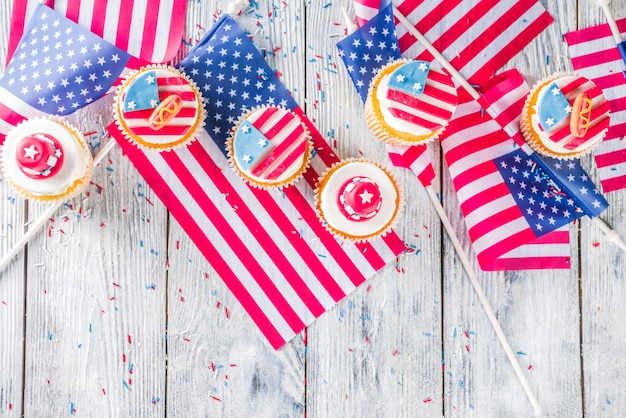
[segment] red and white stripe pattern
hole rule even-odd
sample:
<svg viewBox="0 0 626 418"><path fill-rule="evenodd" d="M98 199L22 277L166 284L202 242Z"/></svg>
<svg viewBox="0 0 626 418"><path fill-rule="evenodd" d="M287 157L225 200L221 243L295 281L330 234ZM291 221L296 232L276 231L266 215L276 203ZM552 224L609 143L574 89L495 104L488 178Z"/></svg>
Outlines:
<svg viewBox="0 0 626 418"><path fill-rule="evenodd" d="M399 89L390 84L385 94L387 100L380 103L383 111L388 110L391 115L411 126L411 132L419 132L424 129L433 132L446 125L452 116L457 102L456 88L450 76L439 69L430 67L424 88L418 93L410 92L406 89ZM411 80L407 80L408 84L412 84ZM416 62L411 62L407 65L412 65ZM394 77L395 72L389 76ZM402 66L395 70L401 70Z"/></svg>
<svg viewBox="0 0 626 418"><path fill-rule="evenodd" d="M176 94L183 100L182 108L178 114L163 127L157 130L150 128L148 120L154 109L131 111L122 111L123 121L130 133L146 142L154 144L174 143L189 133L191 129L198 125L199 109L199 97L195 89L186 78L166 69L155 69L159 100L163 101L166 97ZM121 99L125 101L125 96Z"/></svg>
<svg viewBox="0 0 626 418"><path fill-rule="evenodd" d="M611 111L611 121L609 130L605 139L594 151L595 158L602 187L605 192L620 190L626 188L626 132L626 77L624 73L624 63L607 24L603 24L565 34L573 67L577 73L594 81L597 86L603 90L604 94L610 103ZM617 20L618 27L622 33L626 32L626 19Z"/></svg>
<svg viewBox="0 0 626 418"><path fill-rule="evenodd" d="M184 33L187 0L46 0L45 4L75 22L135 57L147 62L160 63L170 61L177 53L181 45ZM13 0L13 5L8 47L7 64L22 36L26 24L40 0Z"/></svg>
<svg viewBox="0 0 626 418"><path fill-rule="evenodd" d="M247 173L253 178L272 183L285 180L294 175L303 167L308 145L308 134L298 117L294 114L284 109L276 107L267 107L252 112L242 123L250 123L262 135L260 137L250 132L244 132L241 126L236 132L233 139L234 158L239 167L248 167Z"/></svg>
<svg viewBox="0 0 626 418"><path fill-rule="evenodd" d="M554 82L571 104L579 94L586 93L591 100L592 104L590 115L589 127L586 134L579 138L571 132L570 125L570 118L567 118L549 127L541 125L549 137L552 142L568 150L574 150L586 142L595 140L609 127L609 117L610 105L599 88L594 83L587 79L582 77L562 77L554 81ZM541 106L541 101L537 106Z"/></svg>
<svg viewBox="0 0 626 418"><path fill-rule="evenodd" d="M519 52L554 20L538 1L486 0L475 2L456 0L393 1L399 12L415 23L416 28L471 82L478 85L485 84L490 77ZM520 269L522 265L531 268L569 268L569 235L564 228L529 244L521 245L491 262L492 270ZM435 176L427 146L388 146L389 156L394 165L410 168L425 186L430 185ZM404 57L432 61L433 57L422 47L403 25L396 21L396 27L401 51ZM483 124L477 124L474 129L464 129L454 122L461 110L457 109L452 120L440 138L463 131L467 142L482 135ZM354 0L357 21L366 21L376 14L381 0ZM500 113L497 124L491 125L492 129L503 124L508 135L519 143L524 141L518 129L506 124L511 117ZM498 103L483 103L485 108L492 107L496 115L505 110L500 108ZM473 122L486 120L488 114L477 105L480 118ZM519 94L520 89L510 85L502 89L513 94ZM528 93L528 87L524 86L524 95ZM626 171L626 151L623 158ZM459 90L459 97L464 93Z"/></svg>
<svg viewBox="0 0 626 418"><path fill-rule="evenodd" d="M492 119L479 103L467 97L457 108L455 116L441 142L445 157L479 264L483 270L501 270L555 268L569 268L569 232L567 226L537 239L525 220L492 159L511 153L518 144L513 136L519 140L519 117L529 89L519 73L513 69L495 78L492 86L484 91L492 99L491 104L501 117L500 122ZM516 135L509 135L512 130Z"/></svg>
<svg viewBox="0 0 626 418"><path fill-rule="evenodd" d="M341 243L328 232L316 216L313 195L319 174L338 160L329 146L298 108L297 113L313 136L318 152L302 181L291 187L270 191L249 187L233 170L224 170L228 163L222 151L204 131L190 146L163 153L145 152L131 144L121 136L116 126L109 126L109 132L117 139L124 151L197 246L275 348L281 346L405 249L405 245L394 232L380 239L360 244Z"/></svg>

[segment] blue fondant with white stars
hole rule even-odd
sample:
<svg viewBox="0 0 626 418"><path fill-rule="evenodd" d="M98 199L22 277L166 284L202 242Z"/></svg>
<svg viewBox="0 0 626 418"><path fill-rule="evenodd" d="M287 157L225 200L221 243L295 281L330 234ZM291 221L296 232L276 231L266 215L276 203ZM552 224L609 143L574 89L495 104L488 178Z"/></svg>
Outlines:
<svg viewBox="0 0 626 418"><path fill-rule="evenodd" d="M234 157L238 164L242 169L247 170L255 166L255 162L266 153L269 142L267 138L247 120L244 120L240 125L235 134L235 137L233 141L233 147Z"/></svg>
<svg viewBox="0 0 626 418"><path fill-rule="evenodd" d="M430 67L430 63L425 61L413 61L399 66L391 75L388 82L389 89L390 88L414 95L420 95L423 93Z"/></svg>
<svg viewBox="0 0 626 418"><path fill-rule="evenodd" d="M538 113L539 121L543 129L547 130L570 116L572 108L568 100L557 85L557 84L553 82L547 88L547 90L538 104Z"/></svg>
<svg viewBox="0 0 626 418"><path fill-rule="evenodd" d="M152 109L156 108L160 104L157 80L156 71L150 70L137 75L127 89L125 94L123 106L125 112Z"/></svg>

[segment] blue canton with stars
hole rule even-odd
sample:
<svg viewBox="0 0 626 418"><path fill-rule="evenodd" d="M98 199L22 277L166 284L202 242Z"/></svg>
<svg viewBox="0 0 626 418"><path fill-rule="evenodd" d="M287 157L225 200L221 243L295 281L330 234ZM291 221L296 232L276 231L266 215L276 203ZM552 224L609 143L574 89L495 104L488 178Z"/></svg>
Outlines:
<svg viewBox="0 0 626 418"><path fill-rule="evenodd" d="M391 1L377 15L360 28L337 43L339 53L361 98L365 102L371 81L381 67L389 62L401 58L395 27Z"/></svg>
<svg viewBox="0 0 626 418"><path fill-rule="evenodd" d="M67 115L89 104L104 95L113 85L129 60L129 55L51 9L43 4L39 4L30 20L18 47L6 70L4 77L0 81L0 86L32 107L49 114Z"/></svg>
<svg viewBox="0 0 626 418"><path fill-rule="evenodd" d="M225 143L233 126L243 112L256 106L267 105L281 106L293 111L298 106L282 83L246 34L229 15L224 15L190 52L180 64L180 68L195 82L206 100L206 110L205 129L226 155Z"/></svg>
<svg viewBox="0 0 626 418"><path fill-rule="evenodd" d="M563 120L569 117L572 111L572 107L569 102L560 89L554 81L548 88L548 91L545 93L538 109L539 120L544 130L546 130Z"/></svg>
<svg viewBox="0 0 626 418"><path fill-rule="evenodd" d="M520 149L493 160L522 213L536 236L541 236L585 215L592 217L597 216L609 205L577 161L565 161L534 155L530 158L523 150ZM549 177L545 171L550 171Z"/></svg>

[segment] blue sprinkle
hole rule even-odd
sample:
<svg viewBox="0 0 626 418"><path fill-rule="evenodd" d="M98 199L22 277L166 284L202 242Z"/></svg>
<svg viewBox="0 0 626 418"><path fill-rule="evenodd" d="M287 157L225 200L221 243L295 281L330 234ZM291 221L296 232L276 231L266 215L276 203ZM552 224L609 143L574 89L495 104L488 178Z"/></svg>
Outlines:
<svg viewBox="0 0 626 418"><path fill-rule="evenodd" d="M518 350L517 354L522 356L526 356L527 354L525 352L519 351Z"/></svg>
<svg viewBox="0 0 626 418"><path fill-rule="evenodd" d="M70 415L74 415L74 406L73 402L70 402L69 407L69 411Z"/></svg>
<svg viewBox="0 0 626 418"><path fill-rule="evenodd" d="M53 334L51 333L49 333L48 338L48 340L52 340Z"/></svg>
<svg viewBox="0 0 626 418"><path fill-rule="evenodd" d="M89 333L93 332L92 331L92 325L90 322L88 329Z"/></svg>
<svg viewBox="0 0 626 418"><path fill-rule="evenodd" d="M128 383L127 384L126 380L123 380L123 384L126 389L130 390Z"/></svg>

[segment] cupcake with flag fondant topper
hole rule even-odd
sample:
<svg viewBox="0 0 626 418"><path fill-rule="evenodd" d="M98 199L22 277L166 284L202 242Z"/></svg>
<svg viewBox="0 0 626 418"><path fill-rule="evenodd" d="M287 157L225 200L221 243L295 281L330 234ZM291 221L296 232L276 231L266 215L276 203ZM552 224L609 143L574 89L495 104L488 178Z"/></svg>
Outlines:
<svg viewBox="0 0 626 418"><path fill-rule="evenodd" d="M271 106L260 106L244 113L235 125L226 144L229 163L241 178L253 186L259 188L285 187L294 183L303 175L309 165L313 147L309 132L299 116L293 112L281 107Z"/></svg>
<svg viewBox="0 0 626 418"><path fill-rule="evenodd" d="M444 130L456 109L457 101L457 94L452 78L439 68L426 61L414 61L402 59L390 63L380 69L372 80L365 105L365 116L368 127L377 138L387 143L397 145L403 144L412 145L425 143L434 139Z"/></svg>
<svg viewBox="0 0 626 418"><path fill-rule="evenodd" d="M4 142L1 156L3 176L19 193L28 198L46 201L51 201L71 198L84 190L92 175L93 161L88 145L78 130L59 117L36 118L22 122L9 132Z"/></svg>
<svg viewBox="0 0 626 418"><path fill-rule="evenodd" d="M349 241L360 242L377 238L383 236L389 232L398 220L403 202L403 192L396 179L390 171L377 163L362 159L347 159L332 165L320 178L315 193L315 206L318 217L327 229L336 236Z"/></svg>
<svg viewBox="0 0 626 418"><path fill-rule="evenodd" d="M177 146L186 145L193 141L200 130L204 125L205 113L202 96L194 82L181 72L172 67L155 65L145 67L129 75L118 88L114 105L114 116L119 129L124 133L126 137L139 146L160 151L169 150Z"/></svg>
<svg viewBox="0 0 626 418"><path fill-rule="evenodd" d="M555 158L572 158L577 157L591 150L603 140L609 127L610 119L610 105L600 88L587 78L572 74L559 73L541 81L532 89L527 98L521 116L521 129L527 143L538 153Z"/></svg>

